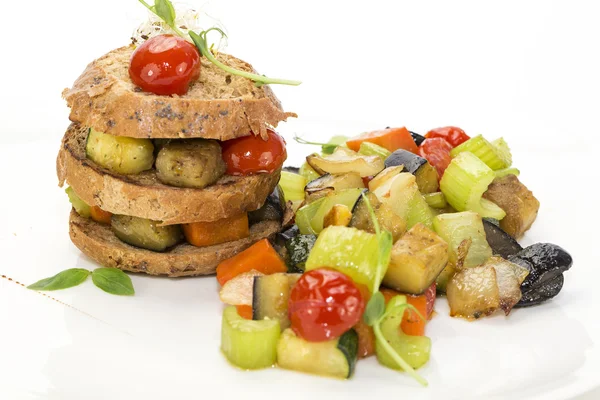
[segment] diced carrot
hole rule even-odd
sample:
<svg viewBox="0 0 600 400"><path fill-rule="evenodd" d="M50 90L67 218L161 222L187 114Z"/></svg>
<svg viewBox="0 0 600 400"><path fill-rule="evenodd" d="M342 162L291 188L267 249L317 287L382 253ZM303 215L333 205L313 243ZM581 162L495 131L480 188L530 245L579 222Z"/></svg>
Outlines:
<svg viewBox="0 0 600 400"><path fill-rule="evenodd" d="M373 328L369 326L361 320L353 327L356 332L358 336L358 358L364 358L369 357L375 353L375 338Z"/></svg>
<svg viewBox="0 0 600 400"><path fill-rule="evenodd" d="M404 127L399 128L389 128L382 130L375 131L363 134L349 140L345 143L351 150L358 151L362 142L371 142L387 149L392 152L399 149L407 150L415 154L418 154L418 148L409 131Z"/></svg>
<svg viewBox="0 0 600 400"><path fill-rule="evenodd" d="M249 226L247 212L236 216L209 222L200 222L183 224L183 230L187 241L192 245L200 247L209 246L241 239L249 236Z"/></svg>
<svg viewBox="0 0 600 400"><path fill-rule="evenodd" d="M279 272L287 272L286 265L279 255L270 244L267 239L262 239L238 254L228 259L221 262L217 267L216 272L218 281L222 286L231 279L243 273L251 270L255 270L267 275Z"/></svg>
<svg viewBox="0 0 600 400"><path fill-rule="evenodd" d="M427 321L422 319L422 318L411 310L407 310L404 315L399 328L406 334L414 336L423 336L425 332L425 326ZM407 303L415 307L421 315L428 319L428 297L427 292L417 296L408 294L404 294L407 298ZM386 303L392 298L397 295L401 295L404 293L400 293L391 289L385 288L381 288L380 290L384 296Z"/></svg>
<svg viewBox="0 0 600 400"><path fill-rule="evenodd" d="M252 306L248 305L238 305L236 306L237 312L242 318L252 320L253 316L253 311Z"/></svg>
<svg viewBox="0 0 600 400"><path fill-rule="evenodd" d="M106 224L111 224L111 221L112 213L103 210L99 207L94 205L90 207L90 215L91 219L99 223Z"/></svg>

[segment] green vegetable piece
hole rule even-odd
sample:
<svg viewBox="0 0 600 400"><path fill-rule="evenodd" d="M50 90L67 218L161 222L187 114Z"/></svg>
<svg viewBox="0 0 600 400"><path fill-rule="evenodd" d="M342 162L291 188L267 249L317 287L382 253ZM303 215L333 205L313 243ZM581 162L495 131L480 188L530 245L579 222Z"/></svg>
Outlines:
<svg viewBox="0 0 600 400"><path fill-rule="evenodd" d="M507 165L508 166L512 165L512 155L509 147L506 141L502 137L500 138L495 140L491 142L491 143L501 155L502 158L506 161Z"/></svg>
<svg viewBox="0 0 600 400"><path fill-rule="evenodd" d="M494 171L478 158L470 152L460 152L451 162L447 168L440 182L440 188L448 203L457 211L465 211L470 210L478 213L483 217L494 218L500 220L507 214L499 206L486 199L481 197L495 177Z"/></svg>
<svg viewBox="0 0 600 400"><path fill-rule="evenodd" d="M385 299L383 295L380 291L376 291L370 299L366 306L365 311L363 315L363 320L367 325L372 326L379 322L383 315L386 307L385 304Z"/></svg>
<svg viewBox="0 0 600 400"><path fill-rule="evenodd" d="M291 272L304 271L306 262L313 247L317 239L316 235L309 235L299 234L286 241L285 246L287 250L288 258L288 267Z"/></svg>
<svg viewBox="0 0 600 400"><path fill-rule="evenodd" d="M323 230L324 218L327 214L335 205L339 204L347 206L351 210L364 189L358 188L354 188L352 189L345 189L336 191L333 193L324 197L318 209L310 220L310 224L314 232L318 234Z"/></svg>
<svg viewBox="0 0 600 400"><path fill-rule="evenodd" d="M442 209L448 206L445 197L442 192L434 192L436 193L432 193L424 194L423 196L426 202L430 207L438 209Z"/></svg>
<svg viewBox="0 0 600 400"><path fill-rule="evenodd" d="M276 362L277 356L277 346L280 336L280 325L278 320L274 319L272 320L266 319L259 321L251 320L247 320L238 315L235 306L229 306L224 309L222 320L221 341L221 350L229 361L240 368L247 369L258 369L270 367Z"/></svg>
<svg viewBox="0 0 600 400"><path fill-rule="evenodd" d="M500 178L509 175L514 175L519 177L520 173L519 169L512 167L511 167L495 171L495 179Z"/></svg>
<svg viewBox="0 0 600 400"><path fill-rule="evenodd" d="M85 269L73 268L62 271L51 277L43 279L28 286L29 289L41 291L47 291L60 290L76 286L84 282L90 274L90 271Z"/></svg>
<svg viewBox="0 0 600 400"><path fill-rule="evenodd" d="M121 270L116 268L97 268L92 273L92 280L95 285L102 290L110 294L119 295L134 295L135 291L130 277Z"/></svg>
<svg viewBox="0 0 600 400"><path fill-rule="evenodd" d="M299 170L300 175L304 176L306 178L307 182L310 182L320 177L319 173L318 173L306 162L304 162L301 166Z"/></svg>
<svg viewBox="0 0 600 400"><path fill-rule="evenodd" d="M317 233L313 228L311 221L318 211L321 205L326 201L326 197L323 197L316 200L309 204L303 206L296 212L295 221L298 227L301 234L315 234Z"/></svg>
<svg viewBox="0 0 600 400"><path fill-rule="evenodd" d="M74 191L71 187L67 187L65 190L69 198L70 203L77 213L82 217L86 218L90 218L91 214L91 207L80 198Z"/></svg>
<svg viewBox="0 0 600 400"><path fill-rule="evenodd" d="M337 270L347 275L356 282L365 285L372 291L374 287L378 287L381 277L385 275L385 271L381 271L379 282L377 278L378 262L380 255L380 244L377 236L354 228L339 226L329 226L321 232L312 250L306 263L306 271L308 271L326 266ZM389 254L386 261L381 264L386 268L389 261Z"/></svg>
<svg viewBox="0 0 600 400"><path fill-rule="evenodd" d="M165 23L171 27L173 27L174 23L176 17L174 8L172 4L169 0L155 0L154 9L157 15L165 21Z"/></svg>
<svg viewBox="0 0 600 400"><path fill-rule="evenodd" d="M388 158L392 153L385 148L374 143L364 141L366 142L361 143L358 153L369 156L374 156L372 155L378 156L384 160Z"/></svg>
<svg viewBox="0 0 600 400"><path fill-rule="evenodd" d="M482 161L493 170L496 170L506 168L510 166L510 161L506 159L506 154L480 135L478 135L466 141L453 149L450 153L451 157L455 157L462 152L470 152Z"/></svg>
<svg viewBox="0 0 600 400"><path fill-rule="evenodd" d="M429 206L423 197L420 192L416 192L413 197L409 202L408 212L407 217L407 229L411 228L418 223L421 223L427 227L427 228L432 229L433 218L434 216Z"/></svg>
<svg viewBox="0 0 600 400"><path fill-rule="evenodd" d="M305 196L304 188L308 182L304 176L287 171L281 171L281 175L279 183L283 191L284 195L285 201L291 201L304 200Z"/></svg>

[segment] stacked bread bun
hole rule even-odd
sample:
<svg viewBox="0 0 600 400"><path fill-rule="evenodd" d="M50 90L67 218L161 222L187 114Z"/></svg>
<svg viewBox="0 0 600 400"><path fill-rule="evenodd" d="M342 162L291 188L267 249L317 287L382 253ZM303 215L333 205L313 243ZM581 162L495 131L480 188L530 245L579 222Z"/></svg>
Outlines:
<svg viewBox="0 0 600 400"><path fill-rule="evenodd" d="M280 230L285 206L276 190L281 168L268 172L227 175L228 167L222 158L224 142L251 135L268 138L270 128L294 114L285 112L268 86L257 87L251 80L230 74L202 58L200 76L183 95L159 95L144 91L130 80L129 67L134 45L117 49L92 62L63 96L70 108L71 123L64 136L57 160L57 171L60 185L69 184L68 192L74 207L70 215L70 238L82 252L104 266L155 275L182 276L212 274L219 262L236 254L260 239L271 237ZM232 56L221 53L216 55L219 61L240 70L254 72L252 66Z"/></svg>

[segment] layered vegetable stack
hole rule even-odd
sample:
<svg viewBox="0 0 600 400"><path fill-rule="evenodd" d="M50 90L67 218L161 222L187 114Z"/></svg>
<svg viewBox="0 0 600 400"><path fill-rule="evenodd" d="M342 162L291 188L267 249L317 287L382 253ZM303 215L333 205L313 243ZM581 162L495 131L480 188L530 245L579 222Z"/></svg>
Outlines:
<svg viewBox="0 0 600 400"><path fill-rule="evenodd" d="M322 145L322 152L309 155L301 168L286 168L279 183L286 199L296 211L294 225L278 235L273 245L264 241L221 263L217 269L221 300L232 306L225 309L222 328L222 350L229 360L241 368L256 369L276 364L283 368L342 378L351 376L357 360L374 354L383 366L406 371L422 384L427 382L414 371L428 362L432 341L424 335L427 320L431 318L437 293L446 293L452 315L475 320L501 309L507 316L513 308L534 305L554 297L562 288L563 274L573 263L568 253L554 244L537 244L523 250L517 241L536 219L539 202L518 179L519 171L512 167L511 153L504 139L489 141L481 136L470 137L457 127L445 127L432 130L423 137L404 128L389 128L352 138L336 137ZM317 144L297 138L300 143Z"/></svg>
<svg viewBox="0 0 600 400"><path fill-rule="evenodd" d="M219 263L262 239L271 237L281 229L285 204L276 187L286 155L285 141L272 129L281 121L294 114L284 112L278 100L267 86L257 87L251 77L265 81L270 79L256 74L250 65L232 56L216 52L205 55L191 40L202 35L190 31L187 39L175 24L175 13L170 3L159 1L151 10L167 19L162 23L151 20L152 34L136 39L134 44L114 50L93 62L63 95L71 109L71 124L63 139L57 162L60 184L68 182L67 192L73 207L70 218L70 235L73 242L81 251L104 266L157 275L179 276L212 274Z"/></svg>

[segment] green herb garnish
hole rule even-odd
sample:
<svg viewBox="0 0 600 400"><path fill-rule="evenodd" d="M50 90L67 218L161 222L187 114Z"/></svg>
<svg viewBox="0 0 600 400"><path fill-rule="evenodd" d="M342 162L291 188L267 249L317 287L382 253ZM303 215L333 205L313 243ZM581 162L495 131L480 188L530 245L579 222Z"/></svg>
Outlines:
<svg viewBox="0 0 600 400"><path fill-rule="evenodd" d="M340 135L334 136L326 143L312 142L304 139L297 135L295 135L294 140L298 143L302 144L315 145L321 146L323 154L332 154L335 150L339 146L344 144L348 139L348 137Z"/></svg>
<svg viewBox="0 0 600 400"><path fill-rule="evenodd" d="M208 46L207 34L212 31L218 32L223 38L228 36L221 30L217 26L198 33L189 30L188 34L198 49L201 55L207 58L208 60L219 68L231 74L247 78L255 82L255 85L259 87L265 84L281 84L297 86L301 81L271 78L269 77L235 69L224 64L218 60L214 56L212 52L212 45ZM176 14L173 6L170 0L155 0L154 5L151 6L143 0L139 0L146 8L160 18L180 37L185 38L185 34L175 25Z"/></svg>
<svg viewBox="0 0 600 400"><path fill-rule="evenodd" d="M381 231L377 217L367 196L362 192L362 197L369 212L379 243L379 248L377 268L373 285L373 294L366 306L363 316L363 321L373 328L376 340L385 350L388 355L394 360L399 367L424 386L428 385L427 381L416 372L396 351L388 342L381 331L381 324L385 318L395 316L402 318L406 310L409 309L416 313L420 318L424 318L415 307L407 303L405 296L399 295L392 298L386 307L383 294L379 291L379 287L389 263L393 241L391 233L386 230Z"/></svg>
<svg viewBox="0 0 600 400"><path fill-rule="evenodd" d="M130 277L121 270L114 268L98 268L93 271L77 268L71 268L63 271L51 277L43 279L28 286L29 289L41 291L47 291L67 289L83 283L91 274L93 283L99 288L108 293L118 295L133 295L135 292Z"/></svg>

